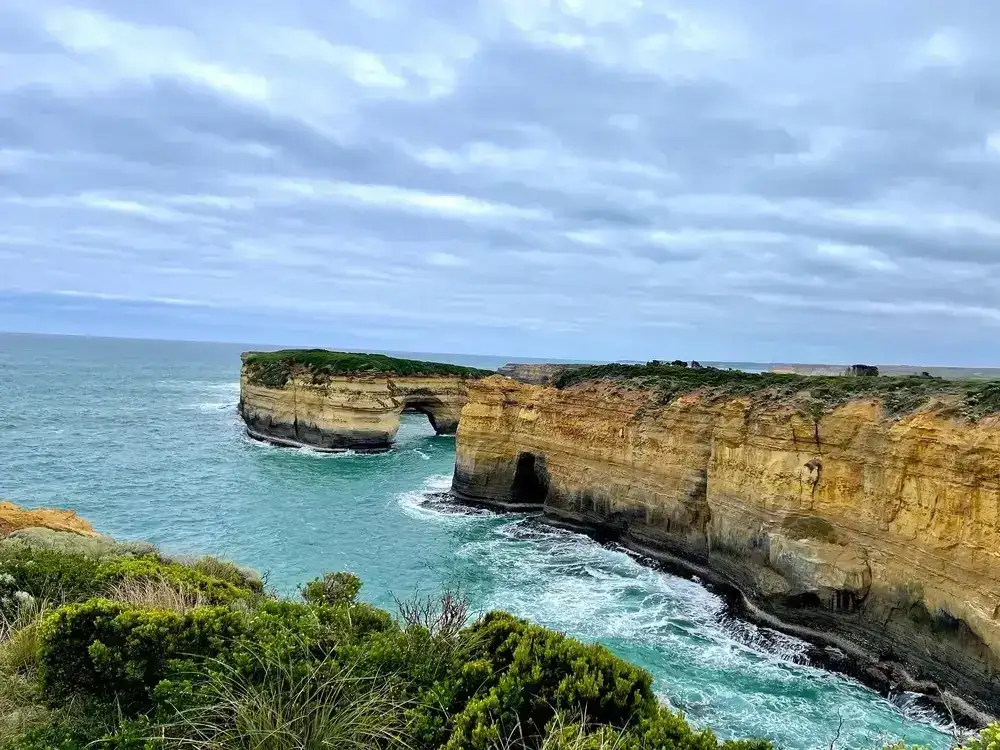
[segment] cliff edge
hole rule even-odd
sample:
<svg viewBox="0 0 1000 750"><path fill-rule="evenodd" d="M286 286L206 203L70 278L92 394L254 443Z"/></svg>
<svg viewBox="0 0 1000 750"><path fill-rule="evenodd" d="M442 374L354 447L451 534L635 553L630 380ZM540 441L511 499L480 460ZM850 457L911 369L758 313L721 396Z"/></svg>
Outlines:
<svg viewBox="0 0 1000 750"><path fill-rule="evenodd" d="M98 535L89 522L79 516L72 510L46 508L26 509L7 501L0 501L0 539L26 529L46 529L59 532L71 532L86 537L97 537Z"/></svg>
<svg viewBox="0 0 1000 750"><path fill-rule="evenodd" d="M378 355L345 353L322 350L286 350L266 353L249 352L243 355L239 412L252 438L293 447L306 446L325 451L347 450L376 451L389 449L398 430L402 411L417 411L425 414L438 434L455 433L462 408L467 400L467 384L492 372L449 364L401 359Z"/></svg>
<svg viewBox="0 0 1000 750"><path fill-rule="evenodd" d="M453 493L468 501L503 509L541 510L548 521L621 543L741 592L752 615L791 631L839 646L869 679L925 692L951 691L952 704L970 712L1000 713L1000 417L1000 385L910 378L825 378L614 365L567 370L548 388L496 377L471 384L458 435Z"/></svg>

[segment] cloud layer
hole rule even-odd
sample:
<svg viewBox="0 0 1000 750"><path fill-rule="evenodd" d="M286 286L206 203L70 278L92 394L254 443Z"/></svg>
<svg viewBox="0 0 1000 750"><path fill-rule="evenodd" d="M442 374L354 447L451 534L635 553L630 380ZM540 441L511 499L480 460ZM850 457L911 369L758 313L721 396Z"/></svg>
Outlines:
<svg viewBox="0 0 1000 750"><path fill-rule="evenodd" d="M997 363L991 347L1000 329L1000 9L983 2L832 0L793 4L780 0L469 0L386 0L176 3L105 0L75 5L44 0L6 0L0 17L0 292L39 300L36 328L58 328L67 302L147 305L160 311L155 333L187 338L242 338L249 321L267 321L272 341L282 327L322 344L585 358L691 357L722 359ZM32 327L8 304L0 306L0 326Z"/></svg>

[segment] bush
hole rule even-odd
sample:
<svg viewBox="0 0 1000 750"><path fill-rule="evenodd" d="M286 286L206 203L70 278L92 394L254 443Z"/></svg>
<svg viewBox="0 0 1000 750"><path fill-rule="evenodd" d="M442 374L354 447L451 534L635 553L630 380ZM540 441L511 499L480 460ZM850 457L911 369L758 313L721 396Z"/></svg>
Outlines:
<svg viewBox="0 0 1000 750"><path fill-rule="evenodd" d="M270 352L251 352L243 355L244 371L251 383L273 388L283 388L291 378L300 373L309 374L315 380L331 375L372 374L383 374L401 376L450 376L464 378L482 378L496 373L492 371L444 363L395 358L380 354L367 354L314 349L310 350L286 350Z"/></svg>
<svg viewBox="0 0 1000 750"><path fill-rule="evenodd" d="M120 703L127 714L152 708L152 689L167 675L172 660L192 657L217 657L230 645L233 637L244 630L242 620L234 611L219 607L202 607L183 615L176 612L131 609L126 605L96 598L84 603L64 607L48 616L41 625L41 674L43 689L51 700L64 700L77 694Z"/></svg>
<svg viewBox="0 0 1000 750"><path fill-rule="evenodd" d="M979 736L968 742L963 746L964 750L1000 750L1000 724L992 724L981 732Z"/></svg>
<svg viewBox="0 0 1000 750"><path fill-rule="evenodd" d="M73 602L83 600L100 592L102 585L96 576L98 562L90 557L51 550L40 550L19 545L0 547L0 614L13 612L19 606L15 595L19 592L30 594L34 599L56 602Z"/></svg>
<svg viewBox="0 0 1000 750"><path fill-rule="evenodd" d="M181 587L201 592L210 604L226 604L242 598L247 598L257 595L260 591L247 585L239 586L227 580L210 576L194 568L173 562L164 562L154 557L141 557L137 558L111 558L100 563L94 575L96 580L108 586L124 580L164 580Z"/></svg>
<svg viewBox="0 0 1000 750"><path fill-rule="evenodd" d="M618 658L601 645L586 645L551 630L530 624L505 613L491 613L470 632L478 652L466 666L467 676L482 681L474 696L454 719L454 727L446 747L450 750L471 750L489 747L492 740L516 728L527 737L542 738L546 725L560 712L574 712L582 714L590 724L625 728L648 716L655 716L658 705L651 688L652 678L648 673Z"/></svg>
<svg viewBox="0 0 1000 750"><path fill-rule="evenodd" d="M324 574L323 578L315 579L304 586L301 593L304 601L315 604L323 603L333 606L355 603L356 598L362 587L362 581L355 575L348 572L333 572Z"/></svg>
<svg viewBox="0 0 1000 750"><path fill-rule="evenodd" d="M240 589L248 590L260 594L264 592L264 580L254 571L243 568L230 561L210 556L204 556L194 561L190 566L196 571L208 577L227 582Z"/></svg>
<svg viewBox="0 0 1000 750"><path fill-rule="evenodd" d="M158 610L146 596L125 603L99 599L64 606L45 616L30 640L40 662L39 683L48 708L28 689L24 705L39 712L17 731L16 749L77 748L95 742L120 750L156 750L170 746L299 748L328 747L406 747L415 750L654 750L720 750L713 733L693 730L684 719L662 708L652 693L650 675L597 645L588 645L501 612L490 613L470 627L452 627L468 609L449 605L448 627L438 627L442 617L432 599L401 609L414 615L400 624L385 611L355 600L361 581L349 574L329 574L304 587L305 604L252 596L221 606L197 605ZM142 577L166 570L183 577L197 576L247 592L192 568L148 559L106 561L94 575L103 581L149 582ZM768 750L767 742L725 742L721 750ZM987 744L973 750L996 750Z"/></svg>
<svg viewBox="0 0 1000 750"><path fill-rule="evenodd" d="M918 376L891 376L859 377L803 375L767 372L757 373L711 368L691 368L677 364L668 364L654 360L643 365L614 363L610 364L576 366L563 370L552 383L559 389L587 382L608 381L624 386L651 390L660 404L668 404L681 395L698 392L708 399L748 398L758 403L766 403L774 400L798 406L807 412L819 415L853 399L879 399L890 415L900 416L916 411L936 398L946 397L957 401L960 413L968 419L975 420L1000 411L1000 382L926 378Z"/></svg>

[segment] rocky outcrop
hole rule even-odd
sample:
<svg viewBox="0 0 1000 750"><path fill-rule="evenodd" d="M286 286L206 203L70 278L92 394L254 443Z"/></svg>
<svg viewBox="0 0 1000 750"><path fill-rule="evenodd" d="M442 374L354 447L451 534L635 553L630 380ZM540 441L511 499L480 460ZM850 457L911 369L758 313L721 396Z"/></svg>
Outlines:
<svg viewBox="0 0 1000 750"><path fill-rule="evenodd" d="M533 363L509 363L499 368L498 373L522 382L540 385L551 385L559 375L572 365L562 364Z"/></svg>
<svg viewBox="0 0 1000 750"><path fill-rule="evenodd" d="M613 540L743 592L750 614L791 631L838 645L868 676L927 689L913 680L929 679L981 709L1000 713L1000 419L989 415L973 423L957 417L947 397L891 419L878 400L850 400L825 410L804 410L784 400L763 396L710 396L697 391L672 396L635 384L588 380L561 390L495 377L472 384L459 429L453 491L460 499L497 508L541 510L548 521Z"/></svg>
<svg viewBox="0 0 1000 750"><path fill-rule="evenodd" d="M0 537L5 537L24 529L39 528L60 532L69 532L88 537L97 537L98 535L89 522L79 517L74 511L46 508L26 509L9 502L0 502Z"/></svg>
<svg viewBox="0 0 1000 750"><path fill-rule="evenodd" d="M846 368L843 375L850 377L878 377L880 373L879 368L873 365L855 364Z"/></svg>
<svg viewBox="0 0 1000 750"><path fill-rule="evenodd" d="M379 355L364 355L310 350L244 355L239 410L251 437L281 445L313 448L323 451L382 451L390 447L400 426L400 416L405 410L425 413L438 435L456 432L462 408L467 400L467 384L474 379L490 373L452 365L396 359Z"/></svg>

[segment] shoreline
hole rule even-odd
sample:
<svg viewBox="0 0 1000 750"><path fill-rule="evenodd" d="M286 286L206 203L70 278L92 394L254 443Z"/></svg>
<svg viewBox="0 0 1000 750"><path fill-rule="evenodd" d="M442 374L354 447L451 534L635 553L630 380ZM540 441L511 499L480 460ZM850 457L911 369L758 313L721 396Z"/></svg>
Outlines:
<svg viewBox="0 0 1000 750"><path fill-rule="evenodd" d="M860 645L840 635L786 622L764 610L734 584L722 575L698 563L643 543L625 534L608 533L608 529L557 518L546 514L542 505L498 503L471 497L453 489L447 494L456 501L472 506L486 508L498 513L529 513L541 524L586 536L609 549L620 547L642 558L639 562L653 569L684 578L697 577L699 584L724 599L727 614L753 624L799 638L811 646L807 656L811 665L834 673L846 675L888 699L893 693L908 692L919 695L944 716L952 716L957 725L966 729L979 728L997 721L997 717L973 705L960 695L940 688L934 681L915 679L901 663L879 659ZM831 652L834 648L840 655Z"/></svg>

